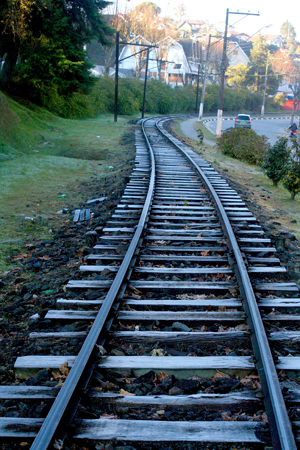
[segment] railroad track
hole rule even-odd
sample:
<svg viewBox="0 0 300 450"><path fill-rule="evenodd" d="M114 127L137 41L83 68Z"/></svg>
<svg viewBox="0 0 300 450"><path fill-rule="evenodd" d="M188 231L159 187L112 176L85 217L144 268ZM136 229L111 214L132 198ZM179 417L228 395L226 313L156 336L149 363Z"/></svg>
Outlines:
<svg viewBox="0 0 300 450"><path fill-rule="evenodd" d="M15 401L18 407L24 403L35 404L33 417L0 417L0 437L9 444L13 439L34 450L53 448L78 448L100 449L109 443L113 446L130 445L136 449L189 448L245 448L257 449L272 445L274 449L294 450L299 439L298 409L300 405L300 392L298 385L300 362L297 351L300 335L298 328L300 302L297 286L284 280L284 270L261 226L238 195L208 163L164 130L165 119L152 119L143 121L142 131L136 131L136 156L135 167L119 204L108 222L76 280L69 280L64 297L57 301L57 309L48 312L30 339L36 343L36 354L17 358L15 365L16 376L24 383L0 387L0 400Z"/></svg>

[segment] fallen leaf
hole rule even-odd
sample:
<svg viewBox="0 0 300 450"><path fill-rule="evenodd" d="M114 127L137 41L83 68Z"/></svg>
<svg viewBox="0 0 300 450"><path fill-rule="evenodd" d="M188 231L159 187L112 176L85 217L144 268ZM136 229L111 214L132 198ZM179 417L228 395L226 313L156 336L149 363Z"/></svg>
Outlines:
<svg viewBox="0 0 300 450"><path fill-rule="evenodd" d="M166 378L167 376L168 378L168 374L164 372L160 372L158 375L158 380L160 381Z"/></svg>
<svg viewBox="0 0 300 450"><path fill-rule="evenodd" d="M141 294L143 293L134 287L135 286L129 285L128 288L134 292L136 294L142 295Z"/></svg>
<svg viewBox="0 0 300 450"><path fill-rule="evenodd" d="M229 421L233 421L233 418L229 416L225 413L222 413L221 416L223 419L224 420Z"/></svg>
<svg viewBox="0 0 300 450"><path fill-rule="evenodd" d="M132 396L136 396L136 394L132 393L130 393L127 391L123 389L120 389L119 394L123 395Z"/></svg>
<svg viewBox="0 0 300 450"><path fill-rule="evenodd" d="M64 362L66 363L61 364L59 367L60 372L64 375L66 376L68 375L70 370L69 370L68 366L68 362Z"/></svg>
<svg viewBox="0 0 300 450"><path fill-rule="evenodd" d="M118 419L118 416L116 415L104 414L100 416L100 418L109 419Z"/></svg>
<svg viewBox="0 0 300 450"><path fill-rule="evenodd" d="M213 379L214 381L219 378L229 378L231 377L227 374L217 371L218 372L214 375Z"/></svg>

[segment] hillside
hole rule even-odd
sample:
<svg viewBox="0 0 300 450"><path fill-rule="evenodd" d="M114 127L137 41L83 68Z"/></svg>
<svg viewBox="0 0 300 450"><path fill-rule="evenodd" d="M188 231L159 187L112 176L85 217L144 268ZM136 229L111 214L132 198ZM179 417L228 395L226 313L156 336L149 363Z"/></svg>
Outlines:
<svg viewBox="0 0 300 450"><path fill-rule="evenodd" d="M93 195L99 196L106 195L127 175L128 160L134 158L134 148L131 144L132 126L128 121L134 117L120 117L116 125L111 115L106 114L90 120L73 120L60 118L42 108L30 104L22 105L0 94L0 270L11 268L15 263L14 257L26 250L26 245L36 239L49 239L65 220L72 220L72 211L85 203ZM62 215L58 212L65 208L70 212Z"/></svg>

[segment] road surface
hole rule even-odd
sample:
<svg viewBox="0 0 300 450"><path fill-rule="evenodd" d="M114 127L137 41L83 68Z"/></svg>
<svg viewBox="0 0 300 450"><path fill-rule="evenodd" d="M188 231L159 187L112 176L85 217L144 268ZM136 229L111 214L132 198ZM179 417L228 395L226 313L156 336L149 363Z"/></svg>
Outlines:
<svg viewBox="0 0 300 450"><path fill-rule="evenodd" d="M270 119L260 120L252 119L252 129L258 134L267 136L271 145L275 143L278 138L278 135L282 136L282 135L286 136L287 134L285 129L289 127L290 123L290 119ZM224 120L223 118L222 128L223 132L226 128L234 127L234 120ZM206 126L214 135L216 132L216 121L206 122Z"/></svg>

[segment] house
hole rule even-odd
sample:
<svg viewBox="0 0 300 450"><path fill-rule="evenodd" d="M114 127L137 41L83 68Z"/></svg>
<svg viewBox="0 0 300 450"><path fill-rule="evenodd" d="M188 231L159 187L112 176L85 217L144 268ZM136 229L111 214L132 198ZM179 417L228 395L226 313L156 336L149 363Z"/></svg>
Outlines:
<svg viewBox="0 0 300 450"><path fill-rule="evenodd" d="M193 34L197 33L202 28L205 23L204 21L196 20L192 21L188 20L189 21L184 21L178 28L180 35L182 38L190 36Z"/></svg>
<svg viewBox="0 0 300 450"><path fill-rule="evenodd" d="M250 57L250 53L253 47L253 44L251 40L249 40L249 36L245 39L240 36L242 35L235 35L235 34L230 36L230 41L233 42L237 43L239 46L247 56L248 58ZM243 34L244 37L248 35L246 35Z"/></svg>
<svg viewBox="0 0 300 450"><path fill-rule="evenodd" d="M236 42L232 41L230 38L227 43L227 53L228 65L231 66L242 64L247 65L249 61L249 59L246 53L242 47Z"/></svg>
<svg viewBox="0 0 300 450"><path fill-rule="evenodd" d="M146 66L146 51L141 53L141 47L143 44L150 47L151 43L147 40L139 35L130 40L128 44L123 46L119 56L119 73L123 74L127 76L135 76L140 77L142 69ZM148 47L143 47L146 49Z"/></svg>
<svg viewBox="0 0 300 450"><path fill-rule="evenodd" d="M280 48L282 48L285 42L285 39L280 35L266 35L265 38L266 38L266 42L270 45L274 45Z"/></svg>

